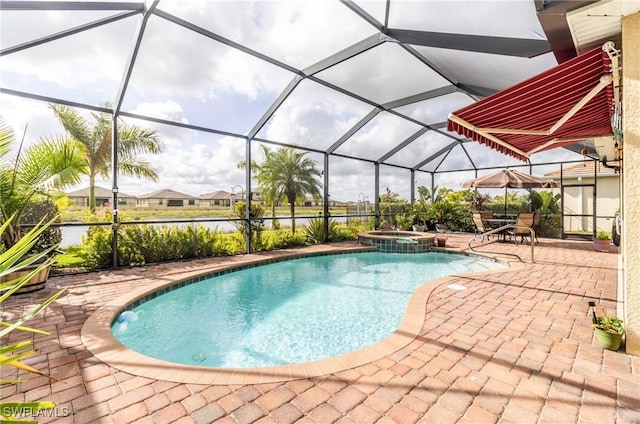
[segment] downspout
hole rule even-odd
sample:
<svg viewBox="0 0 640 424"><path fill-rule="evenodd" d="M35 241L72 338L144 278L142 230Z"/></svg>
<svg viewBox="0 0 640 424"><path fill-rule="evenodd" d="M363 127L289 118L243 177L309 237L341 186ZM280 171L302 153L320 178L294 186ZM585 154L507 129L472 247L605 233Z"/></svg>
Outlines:
<svg viewBox="0 0 640 424"><path fill-rule="evenodd" d="M560 204L560 222L561 234L561 238L566 238L565 234L564 217L564 190L563 167L563 163L561 163L560 166L560 191L561 195Z"/></svg>

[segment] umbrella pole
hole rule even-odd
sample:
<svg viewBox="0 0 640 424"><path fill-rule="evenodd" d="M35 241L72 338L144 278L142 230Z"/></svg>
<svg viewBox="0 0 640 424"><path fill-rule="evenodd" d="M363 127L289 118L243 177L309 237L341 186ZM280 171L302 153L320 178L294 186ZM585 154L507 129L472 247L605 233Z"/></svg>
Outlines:
<svg viewBox="0 0 640 424"><path fill-rule="evenodd" d="M505 187L504 204L504 217L506 220L507 216L507 193L508 189L509 188Z"/></svg>

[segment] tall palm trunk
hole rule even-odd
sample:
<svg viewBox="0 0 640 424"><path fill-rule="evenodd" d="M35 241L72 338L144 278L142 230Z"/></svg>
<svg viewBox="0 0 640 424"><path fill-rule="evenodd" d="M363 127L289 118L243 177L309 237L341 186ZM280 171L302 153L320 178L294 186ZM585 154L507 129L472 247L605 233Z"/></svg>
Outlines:
<svg viewBox="0 0 640 424"><path fill-rule="evenodd" d="M275 222L276 214L276 208L275 201L272 201L271 204L272 220L272 228L274 228L274 227L273 223Z"/></svg>
<svg viewBox="0 0 640 424"><path fill-rule="evenodd" d="M292 233L295 233L295 200L289 200L290 210L291 219L292 229Z"/></svg>
<svg viewBox="0 0 640 424"><path fill-rule="evenodd" d="M19 224L20 220L15 218L14 221L9 225L7 227L5 231L2 235L2 240L6 249L8 249L12 246L16 244L21 238L21 229Z"/></svg>
<svg viewBox="0 0 640 424"><path fill-rule="evenodd" d="M94 214L96 209L95 188L95 174L91 172L89 179L89 210L91 214Z"/></svg>

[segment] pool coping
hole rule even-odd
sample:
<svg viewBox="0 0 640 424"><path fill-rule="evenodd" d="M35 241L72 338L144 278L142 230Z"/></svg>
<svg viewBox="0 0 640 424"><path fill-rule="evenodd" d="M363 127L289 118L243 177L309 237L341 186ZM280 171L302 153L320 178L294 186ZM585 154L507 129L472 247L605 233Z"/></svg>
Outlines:
<svg viewBox="0 0 640 424"><path fill-rule="evenodd" d="M430 295L437 288L453 280L461 275L472 277L518 270L526 264L501 256L449 248L436 248L432 250L487 258L505 263L508 268L447 276L426 282L411 295L402 322L395 331L383 340L361 349L325 359L295 364L267 367L243 368L221 368L181 364L155 359L131 350L119 342L111 333L111 325L115 318L127 306L155 291L208 274L250 266L267 264L273 261L273 256L256 257L240 262L215 266L207 270L192 271L176 276L170 276L165 279L138 289L109 301L90 316L81 328L81 338L84 345L96 358L112 367L134 375L166 381L181 383L217 385L277 383L332 374L370 363L390 355L406 346L419 336L423 327ZM302 252L294 252L290 254L280 255L279 259L292 259L300 257L321 255L327 252L306 253ZM353 249L338 248L329 251L334 254L360 251L371 251L371 248Z"/></svg>

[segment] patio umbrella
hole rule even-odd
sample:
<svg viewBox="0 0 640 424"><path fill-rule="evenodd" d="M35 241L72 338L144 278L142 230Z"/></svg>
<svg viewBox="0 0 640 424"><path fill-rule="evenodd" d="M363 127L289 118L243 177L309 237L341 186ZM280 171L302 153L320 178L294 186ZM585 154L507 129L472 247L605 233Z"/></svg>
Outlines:
<svg viewBox="0 0 640 424"><path fill-rule="evenodd" d="M530 188L546 188L559 187L556 182L520 172L520 171L508 169L504 169L497 172L462 183L462 187L469 188L505 188L505 202L504 211L505 217L507 210L507 190L510 188L517 188L521 189Z"/></svg>

